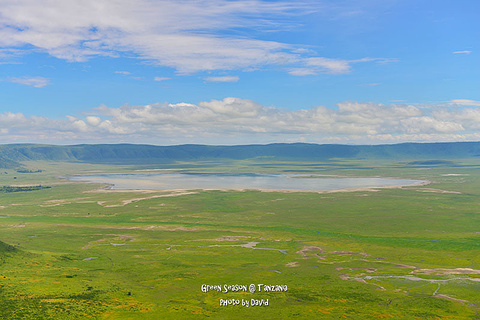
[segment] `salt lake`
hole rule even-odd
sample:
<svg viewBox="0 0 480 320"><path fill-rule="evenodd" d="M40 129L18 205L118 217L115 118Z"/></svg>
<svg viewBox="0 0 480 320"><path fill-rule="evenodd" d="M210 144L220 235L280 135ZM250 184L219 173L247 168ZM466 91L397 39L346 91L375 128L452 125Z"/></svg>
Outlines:
<svg viewBox="0 0 480 320"><path fill-rule="evenodd" d="M154 174L105 174L68 176L69 180L96 183L103 183L111 185L111 189L122 190L157 190L190 189L234 190L243 189L278 190L307 191L329 191L333 190L384 187L393 187L419 185L426 181L391 178L373 177L350 177L319 175L279 174L235 173L156 173Z"/></svg>

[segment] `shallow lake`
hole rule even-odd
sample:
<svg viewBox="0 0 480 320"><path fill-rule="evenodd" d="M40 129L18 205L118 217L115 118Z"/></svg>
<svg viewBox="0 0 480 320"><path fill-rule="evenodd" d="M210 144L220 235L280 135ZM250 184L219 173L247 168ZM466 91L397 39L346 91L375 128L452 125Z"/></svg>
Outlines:
<svg viewBox="0 0 480 320"><path fill-rule="evenodd" d="M382 187L404 186L421 184L426 181L389 178L384 178L370 177L366 178L316 175L272 174L238 173L163 173L159 174L119 174L85 175L69 176L69 180L97 183L104 183L112 185L112 189L126 190L127 189L149 189L158 190L181 189L253 189L276 190L299 190L322 191L359 188Z"/></svg>

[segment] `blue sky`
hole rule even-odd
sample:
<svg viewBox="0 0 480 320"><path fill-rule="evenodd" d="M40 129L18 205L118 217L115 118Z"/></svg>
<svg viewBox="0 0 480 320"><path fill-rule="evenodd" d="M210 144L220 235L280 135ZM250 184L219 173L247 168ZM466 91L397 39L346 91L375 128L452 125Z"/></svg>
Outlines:
<svg viewBox="0 0 480 320"><path fill-rule="evenodd" d="M0 5L0 143L34 142L63 144L80 143L116 143L121 142L163 144L192 143L219 144L290 142L369 144L415 141L480 141L480 2L468 0L452 1L395 1L391 0L339 1L309 1L211 0L187 1L159 0L49 1L27 0L4 0Z"/></svg>

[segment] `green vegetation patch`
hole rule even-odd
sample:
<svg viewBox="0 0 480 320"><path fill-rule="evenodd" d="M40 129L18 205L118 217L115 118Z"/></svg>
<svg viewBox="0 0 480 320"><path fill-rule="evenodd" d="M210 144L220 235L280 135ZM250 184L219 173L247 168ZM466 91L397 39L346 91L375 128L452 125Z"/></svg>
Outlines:
<svg viewBox="0 0 480 320"><path fill-rule="evenodd" d="M128 167L71 163L28 163L31 168L46 168L37 174L18 173L19 184L53 185L36 192L2 192L0 207L0 253L0 319L195 319L203 317L211 319L339 319L475 319L480 303L480 248L479 174L474 167L425 164L420 168L399 163L348 161L277 162L264 159L260 161L178 163ZM318 193L240 191L107 191L102 185L70 182L56 176L60 174L136 173L155 172L166 169L199 172L311 172L315 174L397 177L432 181L430 185L401 188ZM289 290L278 292L255 291L201 292L203 285L285 285ZM269 301L269 305L245 307L240 302L253 299ZM220 306L220 299L240 301L239 305ZM12 179L11 174L2 174L2 184ZM459 164L474 165L474 161L458 161Z"/></svg>
<svg viewBox="0 0 480 320"><path fill-rule="evenodd" d="M0 193L6 193L19 192L34 191L52 188L49 186L35 185L37 186L0 186Z"/></svg>

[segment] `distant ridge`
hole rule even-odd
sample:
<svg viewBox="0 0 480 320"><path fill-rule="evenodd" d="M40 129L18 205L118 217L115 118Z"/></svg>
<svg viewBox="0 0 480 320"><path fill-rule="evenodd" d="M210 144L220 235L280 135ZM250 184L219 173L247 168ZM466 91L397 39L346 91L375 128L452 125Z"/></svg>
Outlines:
<svg viewBox="0 0 480 320"><path fill-rule="evenodd" d="M0 167L6 168L19 167L21 161L38 160L63 161L78 161L90 163L137 164L143 163L147 164L183 161L218 159L240 159L269 158L277 160L296 160L311 161L337 159L381 159L406 160L455 159L480 157L480 142L445 142L443 143L407 143L384 145L345 145L335 144L277 143L262 145L247 145L225 146L197 145L191 144L171 146L161 146L134 144L102 144L90 145L86 144L65 146L34 144L16 144L0 145Z"/></svg>

